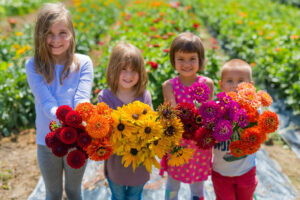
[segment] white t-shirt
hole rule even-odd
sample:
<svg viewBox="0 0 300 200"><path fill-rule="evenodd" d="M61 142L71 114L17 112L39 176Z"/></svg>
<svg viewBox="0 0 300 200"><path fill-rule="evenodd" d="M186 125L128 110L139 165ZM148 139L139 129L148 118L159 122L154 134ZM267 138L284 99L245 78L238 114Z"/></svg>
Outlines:
<svg viewBox="0 0 300 200"><path fill-rule="evenodd" d="M217 172L222 175L231 177L243 175L244 174L251 170L255 165L255 159L256 155L255 153L250 155L248 155L244 158L237 159L237 157L233 157L230 153L229 149L229 145L231 142L231 140L227 140L219 143L214 146L213 154L213 171Z"/></svg>

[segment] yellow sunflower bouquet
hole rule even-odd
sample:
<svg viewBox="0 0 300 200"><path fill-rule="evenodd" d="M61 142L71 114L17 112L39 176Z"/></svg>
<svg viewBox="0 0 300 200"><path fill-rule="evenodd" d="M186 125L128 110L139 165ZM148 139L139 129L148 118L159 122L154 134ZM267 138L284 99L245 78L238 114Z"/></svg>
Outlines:
<svg viewBox="0 0 300 200"><path fill-rule="evenodd" d="M118 155L122 157L122 164L127 168L131 163L134 171L139 165L144 165L151 174L153 164L156 168L160 168L160 165L157 159L161 159L164 154L168 152L169 146L173 143L180 141L183 130L182 125L179 120L172 121L170 120L165 120L170 123L167 125L162 125L158 112L153 111L150 106L139 101L134 102L112 111L111 116L113 120L113 130L110 139L114 152Z"/></svg>
<svg viewBox="0 0 300 200"><path fill-rule="evenodd" d="M81 142L85 144L83 149L91 160L100 161L108 159L113 152L112 144L111 146L110 141L110 136L112 128L113 121L111 115L112 109L106 104L102 102L95 105L90 103L86 102L84 103L80 103L76 106L75 111L82 117L83 123L85 127L85 132L81 133L86 137L83 137Z"/></svg>

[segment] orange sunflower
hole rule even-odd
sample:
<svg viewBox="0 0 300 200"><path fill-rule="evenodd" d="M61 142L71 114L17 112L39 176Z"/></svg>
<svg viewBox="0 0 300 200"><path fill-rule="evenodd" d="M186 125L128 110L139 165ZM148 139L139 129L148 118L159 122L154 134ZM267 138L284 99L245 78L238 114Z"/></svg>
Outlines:
<svg viewBox="0 0 300 200"><path fill-rule="evenodd" d="M245 155L247 154L246 152L247 148L248 144L247 146L244 142L237 140L239 141L234 141L230 143L229 148L230 151L232 155L236 157L240 157Z"/></svg>
<svg viewBox="0 0 300 200"><path fill-rule="evenodd" d="M96 161L100 161L105 160L109 158L113 151L113 150L109 142L110 141L106 138L102 139L94 139L90 145L85 149L90 159Z"/></svg>
<svg viewBox="0 0 300 200"><path fill-rule="evenodd" d="M92 104L88 102L83 102L85 103L80 103L76 106L75 111L79 113L82 118L83 121L88 121L91 116L96 112L95 106Z"/></svg>
<svg viewBox="0 0 300 200"><path fill-rule="evenodd" d="M105 116L100 115L96 114L91 117L90 118L87 123L86 130L91 137L96 138L101 138L105 137L109 133L111 124L110 123Z"/></svg>
<svg viewBox="0 0 300 200"><path fill-rule="evenodd" d="M241 140L247 142L252 146L257 146L263 142L262 134L260 132L257 126L253 126L255 127L248 128L244 130L244 131L241 135Z"/></svg>
<svg viewBox="0 0 300 200"><path fill-rule="evenodd" d="M272 103L272 97L266 92L262 90L261 90L256 94L260 97L261 103L262 105L267 107L271 105Z"/></svg>
<svg viewBox="0 0 300 200"><path fill-rule="evenodd" d="M276 113L271 111L264 111L259 117L258 121L258 125L261 131L265 133L271 133L276 131L278 127L279 123L278 117Z"/></svg>

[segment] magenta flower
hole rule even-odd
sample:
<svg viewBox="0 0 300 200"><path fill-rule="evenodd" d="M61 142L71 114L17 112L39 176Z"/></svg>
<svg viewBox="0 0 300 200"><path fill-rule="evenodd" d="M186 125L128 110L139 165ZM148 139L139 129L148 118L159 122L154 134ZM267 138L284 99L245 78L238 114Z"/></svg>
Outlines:
<svg viewBox="0 0 300 200"><path fill-rule="evenodd" d="M200 103L207 101L209 99L210 89L205 83L204 83L194 82L190 88L189 87L189 92L193 100L194 99Z"/></svg>
<svg viewBox="0 0 300 200"><path fill-rule="evenodd" d="M220 92L222 93L218 93L217 96L218 99L221 105L225 105L230 103L232 100L233 99L229 96L225 94L227 93L223 92Z"/></svg>
<svg viewBox="0 0 300 200"><path fill-rule="evenodd" d="M202 117L204 121L208 119L217 118L219 118L220 117L222 113L221 112L220 107L217 103L213 101L208 101L210 102L204 102L200 107L198 112Z"/></svg>
<svg viewBox="0 0 300 200"><path fill-rule="evenodd" d="M237 118L236 116L237 120L236 120L238 124L241 128L245 128L248 124L248 117L246 111L243 109L239 109L236 114Z"/></svg>
<svg viewBox="0 0 300 200"><path fill-rule="evenodd" d="M218 141L224 141L229 140L232 134L232 127L231 123L227 120L226 120L221 119L217 122L212 134L214 138Z"/></svg>

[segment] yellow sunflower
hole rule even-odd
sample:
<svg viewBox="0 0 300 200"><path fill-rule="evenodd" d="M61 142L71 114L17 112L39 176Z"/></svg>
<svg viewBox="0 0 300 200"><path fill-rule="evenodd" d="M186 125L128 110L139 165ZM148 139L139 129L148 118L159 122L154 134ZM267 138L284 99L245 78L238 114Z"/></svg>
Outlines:
<svg viewBox="0 0 300 200"><path fill-rule="evenodd" d="M124 166L125 167L127 168L131 163L132 165L133 171L135 171L136 167L138 167L141 163L142 162L141 159L141 153L140 149L136 148L134 148L132 147L129 151L125 151L122 158L122 161L121 161Z"/></svg>
<svg viewBox="0 0 300 200"><path fill-rule="evenodd" d="M177 113L178 111L173 107L172 107L170 103L166 103L159 105L159 106L157 110L159 118L162 122L162 123L166 123L164 122L172 120L176 118L177 118Z"/></svg>
<svg viewBox="0 0 300 200"><path fill-rule="evenodd" d="M181 119L176 118L163 125L163 130L162 141L167 143L171 142L173 144L179 144L182 137L182 135L184 131L183 125L180 120Z"/></svg>
<svg viewBox="0 0 300 200"><path fill-rule="evenodd" d="M115 111L115 109L111 114L111 116L113 120L113 131L112 138L114 143L115 141L115 140L122 137L122 135L130 136L132 132L136 132L137 130L137 128L130 123L127 122L124 118L122 114L119 110Z"/></svg>
<svg viewBox="0 0 300 200"><path fill-rule="evenodd" d="M146 168L146 170L150 173L152 173L152 165L153 165L158 169L160 169L160 165L159 162L154 158L156 157L146 157L143 162L143 164Z"/></svg>
<svg viewBox="0 0 300 200"><path fill-rule="evenodd" d="M152 139L156 136L157 137L161 137L162 133L162 127L158 121L156 121L156 117L151 115L139 122L139 135L143 140L148 141Z"/></svg>
<svg viewBox="0 0 300 200"><path fill-rule="evenodd" d="M126 115L127 120L134 124L138 124L140 120L146 119L144 118L150 114L155 114L151 107L150 106L139 101L136 101L134 102L122 107L123 112L127 114Z"/></svg>
<svg viewBox="0 0 300 200"><path fill-rule="evenodd" d="M154 140L151 145L151 148L154 152L157 157L161 159L169 150L171 147L171 143L163 142L162 139L158 138Z"/></svg>
<svg viewBox="0 0 300 200"><path fill-rule="evenodd" d="M175 149L169 156L168 164L171 166L178 166L182 165L186 163L188 163L189 159L192 158L195 150L190 148L186 148L179 146L177 146L173 148Z"/></svg>

